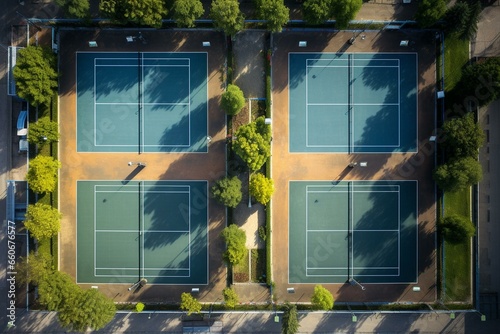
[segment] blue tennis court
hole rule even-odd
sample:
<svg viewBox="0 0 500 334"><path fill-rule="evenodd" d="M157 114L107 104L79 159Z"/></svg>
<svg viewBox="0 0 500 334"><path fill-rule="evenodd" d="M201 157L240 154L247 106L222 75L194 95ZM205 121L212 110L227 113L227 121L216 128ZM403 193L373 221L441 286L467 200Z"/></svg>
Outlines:
<svg viewBox="0 0 500 334"><path fill-rule="evenodd" d="M289 53L289 102L290 152L380 153L403 152L417 152L417 54L413 53L351 53Z"/></svg>
<svg viewBox="0 0 500 334"><path fill-rule="evenodd" d="M418 275L418 254L417 193L418 185L416 181L290 181L289 198L289 283L344 283L352 279L365 283L416 283Z"/></svg>
<svg viewBox="0 0 500 334"><path fill-rule="evenodd" d="M100 53L78 52L77 57L77 151L85 152L207 152L208 105L207 100L207 53L143 53L139 52L111 53Z"/></svg>

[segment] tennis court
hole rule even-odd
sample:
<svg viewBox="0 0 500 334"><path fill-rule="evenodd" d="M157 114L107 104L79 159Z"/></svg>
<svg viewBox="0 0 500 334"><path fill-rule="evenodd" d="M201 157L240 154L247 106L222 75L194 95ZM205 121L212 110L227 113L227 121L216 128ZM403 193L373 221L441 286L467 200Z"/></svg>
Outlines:
<svg viewBox="0 0 500 334"><path fill-rule="evenodd" d="M208 284L208 230L207 181L77 181L77 283L134 283L143 278L154 284Z"/></svg>
<svg viewBox="0 0 500 334"><path fill-rule="evenodd" d="M417 227L417 181L289 181L289 277L289 283L344 283L352 279L362 283L417 283Z"/></svg>
<svg viewBox="0 0 500 334"><path fill-rule="evenodd" d="M208 105L207 100L207 54L203 52L197 53L165 52L124 52L120 53L110 52L77 52L77 151L85 152L207 152Z"/></svg>
<svg viewBox="0 0 500 334"><path fill-rule="evenodd" d="M290 152L380 153L403 152L416 152L418 135L417 123L417 53L289 53L289 102Z"/></svg>

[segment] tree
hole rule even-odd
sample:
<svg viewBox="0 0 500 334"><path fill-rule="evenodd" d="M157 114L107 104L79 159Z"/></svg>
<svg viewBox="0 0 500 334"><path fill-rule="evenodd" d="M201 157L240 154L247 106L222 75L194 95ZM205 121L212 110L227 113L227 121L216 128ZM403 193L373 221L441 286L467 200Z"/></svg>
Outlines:
<svg viewBox="0 0 500 334"><path fill-rule="evenodd" d="M245 104L245 100L244 95L240 88L237 86L232 84L228 84L226 91L222 94L221 101L221 108L229 115L237 115L241 110Z"/></svg>
<svg viewBox="0 0 500 334"><path fill-rule="evenodd" d="M303 12L304 20L310 24L316 25L321 24L330 18L332 14L332 0L306 0L303 4Z"/></svg>
<svg viewBox="0 0 500 334"><path fill-rule="evenodd" d="M470 219L460 215L454 214L449 215L438 221L438 228L441 234L447 242L454 244L462 243L468 241L475 233L475 228Z"/></svg>
<svg viewBox="0 0 500 334"><path fill-rule="evenodd" d="M443 17L447 9L445 0L422 0L418 2L418 7L416 15L416 20L421 26L425 28L430 27Z"/></svg>
<svg viewBox="0 0 500 334"><path fill-rule="evenodd" d="M90 7L89 0L55 0L56 4L64 9L67 16L78 18L84 18L90 16Z"/></svg>
<svg viewBox="0 0 500 334"><path fill-rule="evenodd" d="M29 46L19 50L16 65L14 68L13 73L16 84L16 94L21 98L27 100L31 104L35 106L42 104L46 104L50 102L58 85L56 67L56 57L50 49L36 46Z"/></svg>
<svg viewBox="0 0 500 334"><path fill-rule="evenodd" d="M38 286L39 298L40 303L45 306L50 311L61 311L66 303L72 304L76 296L81 293L80 287L74 283L71 277L67 274L56 270L51 272L49 275L39 282Z"/></svg>
<svg viewBox="0 0 500 334"><path fill-rule="evenodd" d="M47 156L38 155L37 157L31 160L27 174L27 180L30 187L34 192L39 193L43 193L52 192L55 190L57 183L58 170L61 166L60 162L51 157Z"/></svg>
<svg viewBox="0 0 500 334"><path fill-rule="evenodd" d="M116 313L116 307L112 299L107 297L97 289L81 290L75 283L75 285L80 291L75 295L73 297L70 302L65 302L60 310L58 310L58 315L61 325L75 331L84 332L88 330L88 329L97 330L101 329L113 319Z"/></svg>
<svg viewBox="0 0 500 334"><path fill-rule="evenodd" d="M467 66L463 69L461 78L455 89L456 91L455 95L463 98L468 97L472 97L476 98L479 107L484 106L497 99L500 98L500 57L493 58L489 58L484 61L475 63L472 65Z"/></svg>
<svg viewBox="0 0 500 334"><path fill-rule="evenodd" d="M350 21L354 19L356 15L361 8L363 0L332 0L332 13L336 20L336 29L346 29Z"/></svg>
<svg viewBox="0 0 500 334"><path fill-rule="evenodd" d="M99 7L100 11L106 16L121 23L127 24L128 23L132 23L144 26L151 26L157 28L161 27L163 18L167 13L164 0L101 0Z"/></svg>
<svg viewBox="0 0 500 334"><path fill-rule="evenodd" d="M446 148L448 154L453 158L468 157L477 157L479 148L482 146L485 138L484 132L479 124L475 122L473 113L468 113L462 117L453 118L448 120L444 123L442 128L446 138L443 144Z"/></svg>
<svg viewBox="0 0 500 334"><path fill-rule="evenodd" d="M246 247L246 235L245 231L241 229L236 225L232 224L223 229L221 235L224 239L227 245L227 248L223 255L225 261L232 265L235 265L241 262L245 256L247 252Z"/></svg>
<svg viewBox="0 0 500 334"><path fill-rule="evenodd" d="M45 145L45 143L49 143L57 141L59 138L58 123L50 120L49 117L42 117L36 122L29 125L28 132L28 141L33 144Z"/></svg>
<svg viewBox="0 0 500 334"><path fill-rule="evenodd" d="M269 125L266 125L264 117L259 117L254 122L242 126L236 131L235 135L236 139L233 142L233 148L235 153L248 165L251 170L255 171L261 168L270 156L270 152L271 130Z"/></svg>
<svg viewBox="0 0 500 334"><path fill-rule="evenodd" d="M178 27L185 27L190 28L195 26L195 20L199 18L204 13L204 9L202 4L200 0L175 0L173 4L172 11L172 15Z"/></svg>
<svg viewBox="0 0 500 334"><path fill-rule="evenodd" d="M239 298L235 290L231 287L227 287L222 290L224 301L227 307L232 308L233 308L238 304L239 300Z"/></svg>
<svg viewBox="0 0 500 334"><path fill-rule="evenodd" d="M334 299L332 295L326 288L322 287L322 285L316 285L314 289L314 292L311 298L311 302L313 307L316 309L325 310L329 310L333 308L334 303Z"/></svg>
<svg viewBox="0 0 500 334"><path fill-rule="evenodd" d="M26 220L24 223L25 228L38 240L47 239L55 235L59 232L60 228L60 222L62 215L58 210L49 205L45 204L39 202L33 205L28 205L26 216Z"/></svg>
<svg viewBox="0 0 500 334"><path fill-rule="evenodd" d="M269 202L274 191L274 185L273 180L268 178L260 173L256 173L251 176L249 186L249 190L251 195L261 204L265 205Z"/></svg>
<svg viewBox="0 0 500 334"><path fill-rule="evenodd" d="M25 257L20 257L19 260L16 264L17 282L22 285L33 284L37 285L51 274L53 270L52 265L52 260L49 254L44 252L40 252L36 253L32 251Z"/></svg>
<svg viewBox="0 0 500 334"><path fill-rule="evenodd" d="M244 28L244 17L240 10L238 0L214 0L211 5L210 16L214 21L215 27L220 29L224 31L227 35L233 35Z"/></svg>
<svg viewBox="0 0 500 334"><path fill-rule="evenodd" d="M482 167L478 161L471 157L466 157L453 160L450 162L439 166L435 169L433 177L439 187L445 191L455 192L478 183L482 178Z"/></svg>
<svg viewBox="0 0 500 334"><path fill-rule="evenodd" d="M257 4L258 8L258 15L259 19L267 21L267 29L273 32L281 32L283 27L289 20L289 8L285 6L284 1L282 0L258 0Z"/></svg>
<svg viewBox="0 0 500 334"><path fill-rule="evenodd" d="M187 311L187 315L191 315L193 313L200 313L201 311L202 306L200 302L189 293L185 292L181 294L181 303L180 308L183 310Z"/></svg>
<svg viewBox="0 0 500 334"><path fill-rule="evenodd" d="M224 205L231 208L235 208L241 201L242 197L242 193L241 188L242 184L238 177L234 176L235 177L225 177L217 181L216 181L215 185L211 188L213 197L218 201Z"/></svg>
<svg viewBox="0 0 500 334"><path fill-rule="evenodd" d="M463 36L464 33L467 28L468 20L470 13L470 9L468 3L464 2L457 1L454 6L453 6L447 10L444 16L445 32L459 37Z"/></svg>
<svg viewBox="0 0 500 334"><path fill-rule="evenodd" d="M287 302L284 307L284 310L282 324L282 328L281 333L284 334L293 334L297 333L300 326L298 320L298 314L296 305L293 305Z"/></svg>

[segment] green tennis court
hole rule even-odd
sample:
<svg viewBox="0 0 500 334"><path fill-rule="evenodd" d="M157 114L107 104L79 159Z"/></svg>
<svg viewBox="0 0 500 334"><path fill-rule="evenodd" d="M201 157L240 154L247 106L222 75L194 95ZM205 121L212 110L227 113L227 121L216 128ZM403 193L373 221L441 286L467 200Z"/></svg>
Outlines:
<svg viewBox="0 0 500 334"><path fill-rule="evenodd" d="M77 60L77 151L85 152L207 152L208 105L207 100L207 53L145 53L139 52L105 53L78 52Z"/></svg>
<svg viewBox="0 0 500 334"><path fill-rule="evenodd" d="M417 116L417 53L289 53L289 102L290 152L333 152L366 153L416 152L418 127Z"/></svg>
<svg viewBox="0 0 500 334"><path fill-rule="evenodd" d="M417 181L290 181L289 226L289 249L289 283L344 283L351 279L364 283L415 283L417 279L417 228Z"/></svg>
<svg viewBox="0 0 500 334"><path fill-rule="evenodd" d="M154 284L208 284L208 226L207 181L77 181L77 283L134 283L143 278Z"/></svg>

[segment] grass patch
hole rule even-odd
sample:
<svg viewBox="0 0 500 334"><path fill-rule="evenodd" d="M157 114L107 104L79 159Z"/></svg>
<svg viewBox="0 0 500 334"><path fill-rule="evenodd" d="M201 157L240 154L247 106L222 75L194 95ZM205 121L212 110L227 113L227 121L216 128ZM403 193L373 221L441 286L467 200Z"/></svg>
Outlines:
<svg viewBox="0 0 500 334"><path fill-rule="evenodd" d="M251 249L251 281L255 283L266 283L266 249Z"/></svg>
<svg viewBox="0 0 500 334"><path fill-rule="evenodd" d="M444 284L445 288L443 298L446 301L469 301L471 296L471 242L470 240L465 243L455 245L445 242L444 247L445 266L444 267ZM448 192L444 194L445 215L454 214L458 214L466 217L470 217L470 188L460 191L452 193Z"/></svg>
<svg viewBox="0 0 500 334"><path fill-rule="evenodd" d="M236 283L245 283L249 282L250 275L249 260L249 252L247 248L246 253L246 254L242 261L238 264L234 266L233 267L233 282Z"/></svg>
<svg viewBox="0 0 500 334"><path fill-rule="evenodd" d="M460 80L463 66L466 65L469 60L469 40L464 40L454 37L448 36L445 40L445 86L445 91L448 92L452 90Z"/></svg>

